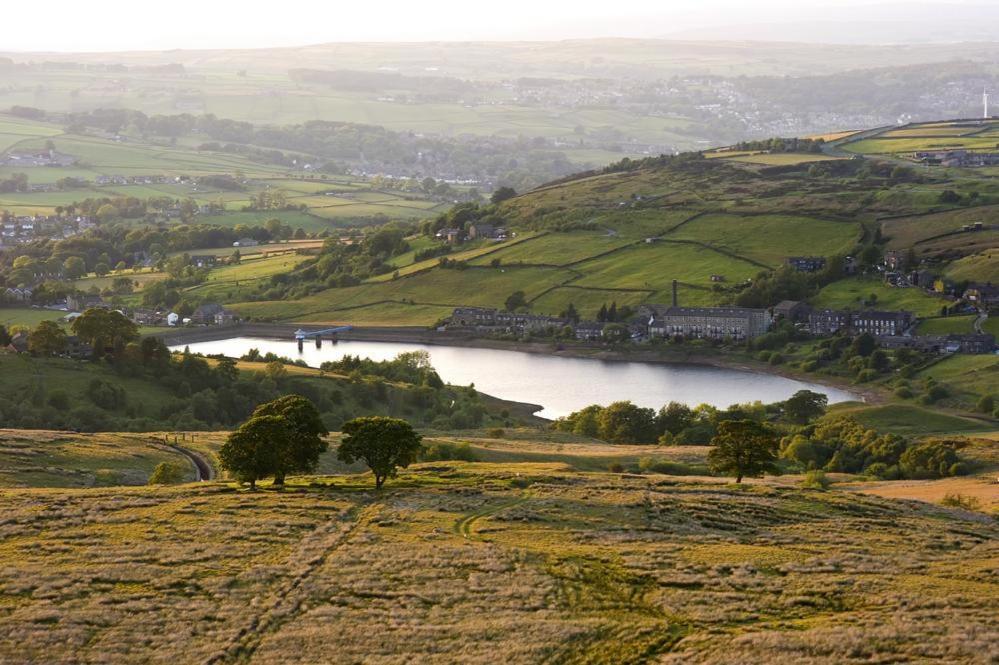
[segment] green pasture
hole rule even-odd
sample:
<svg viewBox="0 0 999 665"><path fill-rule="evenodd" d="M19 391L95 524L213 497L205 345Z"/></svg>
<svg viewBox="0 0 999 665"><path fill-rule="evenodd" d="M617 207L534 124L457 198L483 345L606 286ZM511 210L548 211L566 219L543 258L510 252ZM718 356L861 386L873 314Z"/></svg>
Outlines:
<svg viewBox="0 0 999 665"><path fill-rule="evenodd" d="M525 241L471 261L472 265L489 265L492 261L497 259L506 264L568 265L625 246L632 241L604 231L573 231L564 233L548 233Z"/></svg>
<svg viewBox="0 0 999 665"><path fill-rule="evenodd" d="M642 243L574 266L573 270L582 274L581 278L573 282L573 286L604 288L625 288L647 290L668 290L673 279L709 287L713 284L710 279L711 275L722 275L729 284L742 281L755 275L760 271L759 267L747 262L695 244L677 243L661 241L649 244Z"/></svg>
<svg viewBox="0 0 999 665"><path fill-rule="evenodd" d="M860 238L861 228L858 222L844 222L789 215L755 215L745 216L718 214L704 215L685 224L667 237L674 239L688 239L708 244L773 267L781 265L788 256L805 254L809 255L826 256L849 253Z"/></svg>
<svg viewBox="0 0 999 665"><path fill-rule="evenodd" d="M919 288L899 288L888 286L879 278L851 277L834 282L824 287L811 301L814 306L819 308L842 309L906 310L914 312L918 316L936 316L940 314L941 307L950 301L929 295ZM863 305L864 301L869 299L872 294L877 297L873 304Z"/></svg>
<svg viewBox="0 0 999 665"><path fill-rule="evenodd" d="M893 404L869 406L849 402L834 406L829 411L835 415L849 415L865 426L883 432L890 432L910 436L988 431L992 426L973 419L952 415L907 404Z"/></svg>
<svg viewBox="0 0 999 665"><path fill-rule="evenodd" d="M954 316L925 319L919 322L917 329L918 335L935 335L964 334L974 332L974 323L977 317L974 315L964 315L960 316Z"/></svg>
<svg viewBox="0 0 999 665"><path fill-rule="evenodd" d="M33 328L42 321L51 320L58 320L67 315L67 312L63 311L26 307L0 307L0 325L3 325L9 329L15 326L21 326L29 328Z"/></svg>

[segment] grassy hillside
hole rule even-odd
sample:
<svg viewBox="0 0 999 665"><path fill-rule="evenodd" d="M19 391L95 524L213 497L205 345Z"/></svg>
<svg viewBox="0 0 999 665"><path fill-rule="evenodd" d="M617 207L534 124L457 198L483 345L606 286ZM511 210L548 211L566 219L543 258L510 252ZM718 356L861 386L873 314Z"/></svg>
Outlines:
<svg viewBox="0 0 999 665"><path fill-rule="evenodd" d="M435 463L416 466L376 494L367 475L302 479L285 492L239 492L220 484L158 489L0 491L3 568L0 572L0 659L136 661L160 660L313 662L330 657L438 662L647 662L651 658L689 662L812 660L844 662L944 660L975 663L994 648L999 591L991 574L999 533L993 523L967 512L839 491L819 492L766 483L737 488L721 482L577 472L559 463Z"/></svg>
<svg viewBox="0 0 999 665"><path fill-rule="evenodd" d="M715 305L732 303L751 278L782 266L788 256L857 254L873 240L880 225L886 244L876 250L909 246L939 235L994 207L975 207L914 217L937 207L939 193L948 188L978 191L979 202L989 202L980 179L933 171L908 178L895 178L891 164L866 164L861 160L830 161L816 174L808 164L767 165L738 163L728 159L676 159L594 175L584 175L537 189L502 203L494 212L519 235L513 240L484 246L476 244L448 255L448 260L468 263L468 270L443 270L437 257L416 263L414 250L392 261L399 274L386 273L368 281L385 285L337 288L277 302L257 295L233 306L244 315L258 318L350 323L354 308L397 308L399 323L432 325L443 306L468 305L500 307L512 292L523 289L534 313L559 314L571 303L588 318L604 303L632 304L667 301L671 281L680 280L682 304ZM879 307L905 307L923 315L938 314L942 302L915 289L892 289L874 280L848 279L832 284L814 298L817 306L858 307L874 293ZM978 252L990 232L974 234L974 247L950 246L949 252ZM412 246L427 249L425 236L410 240ZM881 218L906 212L911 216L880 222Z"/></svg>

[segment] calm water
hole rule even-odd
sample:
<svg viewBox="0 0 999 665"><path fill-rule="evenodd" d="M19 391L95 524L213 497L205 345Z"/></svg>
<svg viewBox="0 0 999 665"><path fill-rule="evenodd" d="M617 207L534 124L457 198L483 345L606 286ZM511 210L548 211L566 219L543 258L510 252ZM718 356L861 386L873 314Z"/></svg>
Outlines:
<svg viewBox="0 0 999 665"><path fill-rule="evenodd" d="M342 341L335 344L324 342L320 350L308 341L300 355L294 340L283 341L249 338L234 338L188 345L194 353L241 356L252 348L294 359L301 358L313 367L349 354L380 360L391 359L403 351L424 350L430 353L432 363L445 382L457 385L475 384L478 390L500 398L542 405L541 417L556 418L591 404L606 404L620 400L629 400L643 407L658 408L670 401L683 402L693 406L704 402L723 408L735 403L759 400L768 403L785 399L798 390L807 389L826 394L831 403L859 398L845 391L765 374L695 365L610 361L550 356L513 351L401 343ZM171 348L182 350L184 345Z"/></svg>

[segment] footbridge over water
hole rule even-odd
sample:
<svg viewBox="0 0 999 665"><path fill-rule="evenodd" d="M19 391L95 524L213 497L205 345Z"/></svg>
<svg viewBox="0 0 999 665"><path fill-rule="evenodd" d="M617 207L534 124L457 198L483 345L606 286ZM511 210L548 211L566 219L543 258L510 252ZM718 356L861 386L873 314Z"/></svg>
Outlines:
<svg viewBox="0 0 999 665"><path fill-rule="evenodd" d="M294 332L294 336L298 344L298 350L303 352L305 340L311 338L315 339L316 348L321 348L323 337L327 338L331 342L336 342L338 333L350 331L353 326L346 325L341 326L311 331L307 331L300 328Z"/></svg>

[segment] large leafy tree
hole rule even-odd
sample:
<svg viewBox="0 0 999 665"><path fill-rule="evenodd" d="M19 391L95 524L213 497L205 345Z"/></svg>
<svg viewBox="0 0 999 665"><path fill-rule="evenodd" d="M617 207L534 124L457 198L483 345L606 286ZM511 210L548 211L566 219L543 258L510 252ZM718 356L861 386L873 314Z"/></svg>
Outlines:
<svg viewBox="0 0 999 665"><path fill-rule="evenodd" d="M28 350L34 354L48 356L61 353L66 349L67 341L65 332L54 321L41 321L31 333L28 338Z"/></svg>
<svg viewBox="0 0 999 665"><path fill-rule="evenodd" d="M74 320L72 327L73 332L83 340L92 345L95 355L102 356L107 346L116 349L123 349L127 343L139 338L137 325L119 312L95 308L87 310L79 317Z"/></svg>
<svg viewBox="0 0 999 665"><path fill-rule="evenodd" d="M613 443L651 443L656 441L657 435L655 424L655 413L652 409L639 407L628 401L613 402L601 411L597 417L599 437L604 440Z"/></svg>
<svg viewBox="0 0 999 665"><path fill-rule="evenodd" d="M287 446L292 433L287 419L282 416L269 415L252 417L231 433L219 451L219 458L221 467L236 477L239 482L249 482L251 490L255 490L257 481L275 474L282 464L283 451Z"/></svg>
<svg viewBox="0 0 999 665"><path fill-rule="evenodd" d="M782 404L785 417L792 422L800 424L806 424L824 414L829 401L826 395L808 390L800 390Z"/></svg>
<svg viewBox="0 0 999 665"><path fill-rule="evenodd" d="M288 473L308 473L314 471L318 464L319 456L329 448L323 437L329 434L315 405L307 398L297 395L288 395L258 406L252 416L280 416L286 419L290 431L286 446L282 448L274 474L274 485L283 485L285 477Z"/></svg>
<svg viewBox="0 0 999 665"><path fill-rule="evenodd" d="M346 435L340 445L337 455L338 459L349 464L361 460L370 468L375 477L376 488L380 489L387 478L396 476L398 466L404 468L416 461L422 448L422 437L416 433L410 424L403 420L385 417L363 417L349 421L342 426L342 432Z"/></svg>
<svg viewBox="0 0 999 665"><path fill-rule="evenodd" d="M766 473L776 474L780 472L777 466L778 438L772 430L759 422L751 420L740 420L736 421L723 421L718 424L717 433L711 441L712 448L708 455L709 464L713 472L735 476L737 483L741 483L744 476L759 477Z"/></svg>

